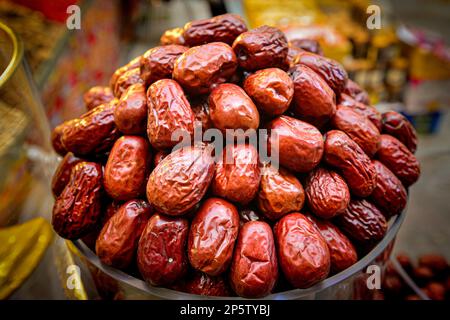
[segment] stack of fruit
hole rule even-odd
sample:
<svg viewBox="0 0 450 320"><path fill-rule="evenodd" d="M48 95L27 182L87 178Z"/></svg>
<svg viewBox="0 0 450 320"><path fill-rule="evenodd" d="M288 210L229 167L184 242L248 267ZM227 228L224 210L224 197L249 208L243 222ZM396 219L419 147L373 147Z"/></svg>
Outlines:
<svg viewBox="0 0 450 320"><path fill-rule="evenodd" d="M419 178L420 168L415 156L416 136L411 124L398 113L392 112L382 115L368 103L367 94L351 81L340 64L321 55L320 45L307 39L289 42L280 30L266 25L249 31L240 17L228 14L194 22L163 33L160 46L151 49L115 72L108 87L94 87L84 96L88 112L55 128L52 138L55 150L64 156L53 180L53 191L56 197L53 213L53 227L60 236L69 239L81 239L94 250L103 263L125 270L137 267L143 279L152 285L203 295L237 295L245 297L263 297L277 290L308 287L351 266L385 236L389 217L402 213L407 201L407 188ZM207 133L244 132L258 131L263 128L269 133L253 143L244 137L240 143L229 141L222 150L214 153ZM174 149L185 137L189 142L194 135L195 124L202 124L204 141ZM279 162L262 162L261 145L267 147Z"/></svg>

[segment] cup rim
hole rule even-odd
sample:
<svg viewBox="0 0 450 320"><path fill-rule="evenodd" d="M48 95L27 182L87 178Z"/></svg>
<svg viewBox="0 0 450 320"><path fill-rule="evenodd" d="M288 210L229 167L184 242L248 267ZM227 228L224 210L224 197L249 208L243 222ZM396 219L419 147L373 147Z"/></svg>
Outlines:
<svg viewBox="0 0 450 320"><path fill-rule="evenodd" d="M23 56L23 47L22 43L18 38L12 29L5 24L0 20L0 30L4 31L9 38L13 45L13 49L12 56L8 64L4 70L0 75L0 88L9 80L14 73L20 63Z"/></svg>
<svg viewBox="0 0 450 320"><path fill-rule="evenodd" d="M260 299L281 300L292 299L297 299L318 293L343 281L355 275L362 270L377 258L389 245L395 238L406 215L406 207L401 214L393 216L388 230L384 238L368 253L349 268L329 277L309 288L305 289L295 289L271 294ZM161 299L213 299L240 300L246 298L238 297L220 297L204 296L186 293L166 288L151 286L144 281L115 268L103 264L97 256L80 240L66 240L74 253L79 254L100 270L118 281L140 290Z"/></svg>

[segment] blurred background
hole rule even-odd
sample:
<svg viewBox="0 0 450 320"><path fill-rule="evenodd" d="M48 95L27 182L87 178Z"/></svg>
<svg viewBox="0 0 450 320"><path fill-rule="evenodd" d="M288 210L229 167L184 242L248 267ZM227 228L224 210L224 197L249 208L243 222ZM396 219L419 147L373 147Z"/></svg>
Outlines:
<svg viewBox="0 0 450 320"><path fill-rule="evenodd" d="M2 78L0 82L0 97L11 104L21 105L20 112L10 112L0 103L0 237L7 245L0 247L0 255L7 263L0 264L0 298L21 299L84 298L90 284L85 282L82 289L69 292L60 284L67 280L63 266L70 263L71 256L57 243L48 224L52 203L48 183L57 161L49 146L49 130L61 122L85 113L82 94L94 85L107 85L114 70L159 43L160 36L166 29L183 26L188 21L226 13L237 13L244 17L250 28L266 24L280 27L289 38L312 38L319 41L326 55L341 62L354 80L368 91L371 103L381 111L393 109L403 113L413 124L420 135L417 155L422 165L422 177L410 190L407 215L397 239L393 255L406 254L414 262L423 254L436 253L450 259L450 202L447 198L450 193L450 0L390 0L376 1L354 0L241 0L170 0L95 0L73 1L20 0L14 1L0 0L0 22L10 27L18 36L20 45L8 47L8 33L1 34L2 55L9 56L23 52L20 70L13 78ZM66 24L68 6L75 4L81 8L81 29L69 30ZM366 12L371 4L380 7L381 29L368 29L367 21L372 12ZM9 71L5 65L0 65L0 72Z"/></svg>

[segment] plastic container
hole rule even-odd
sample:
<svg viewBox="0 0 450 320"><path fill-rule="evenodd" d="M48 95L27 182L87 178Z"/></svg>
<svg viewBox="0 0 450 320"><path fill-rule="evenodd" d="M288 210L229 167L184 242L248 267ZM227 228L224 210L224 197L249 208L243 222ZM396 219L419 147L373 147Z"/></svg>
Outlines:
<svg viewBox="0 0 450 320"><path fill-rule="evenodd" d="M376 297L377 290L367 288L366 279L373 273L366 273L366 267L370 265L377 265L382 273L391 253L395 238L404 218L404 213L391 219L389 229L384 239L370 252L351 267L339 273L328 278L308 289L296 289L272 294L263 298L277 300L350 299L372 299ZM208 297L190 294L159 287L154 287L137 278L109 266L102 264L96 255L81 241L77 240L72 242L67 241L68 246L78 261L77 265L83 268L80 272L83 283L91 283L91 277L95 284L97 291L88 292L89 298L123 299L225 299L221 297ZM244 299L239 297L225 298L226 299Z"/></svg>

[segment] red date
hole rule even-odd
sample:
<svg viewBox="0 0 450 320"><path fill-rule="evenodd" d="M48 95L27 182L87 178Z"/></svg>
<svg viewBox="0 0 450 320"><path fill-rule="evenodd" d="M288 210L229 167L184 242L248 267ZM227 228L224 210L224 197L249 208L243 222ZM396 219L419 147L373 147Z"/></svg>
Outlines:
<svg viewBox="0 0 450 320"><path fill-rule="evenodd" d="M164 32L160 38L160 44L163 45L184 45L185 43L184 36L183 38L184 29L178 27L176 28L169 29Z"/></svg>
<svg viewBox="0 0 450 320"><path fill-rule="evenodd" d="M256 104L258 110L269 117L273 117L281 115L288 109L294 94L294 86L293 82L286 72L277 68L270 68L268 69L260 70L254 73L245 79L243 87L246 92Z"/></svg>
<svg viewBox="0 0 450 320"><path fill-rule="evenodd" d="M227 83L217 86L211 93L209 97L210 118L215 127L223 131L227 129L258 129L260 120L258 110L253 102L243 89L236 85Z"/></svg>
<svg viewBox="0 0 450 320"><path fill-rule="evenodd" d="M271 228L267 223L259 221L252 221L244 224L239 233L239 237L236 246L230 271L230 280L233 290L240 296L250 298L262 297L268 295L274 287L278 277L278 265L273 235Z"/></svg>
<svg viewBox="0 0 450 320"><path fill-rule="evenodd" d="M235 242L238 235L239 223L239 216L236 208L230 203L219 198L210 198L205 201L196 214L192 222L189 234L188 245L188 255L190 263L194 268L203 272L211 276L216 276L223 273L229 266L231 260Z"/></svg>
<svg viewBox="0 0 450 320"><path fill-rule="evenodd" d="M345 87L348 79L347 73L341 64L334 60L315 54L310 52L304 51L297 56L295 63L305 65L311 68L311 69L322 77L335 93L337 97L338 97Z"/></svg>
<svg viewBox="0 0 450 320"><path fill-rule="evenodd" d="M211 92L217 85L228 81L234 74L237 68L237 62L236 57L231 47L224 43L216 42L211 43L191 48L183 54L176 60L173 73L173 77L189 94L196 95L207 94Z"/></svg>
<svg viewBox="0 0 450 320"><path fill-rule="evenodd" d="M350 192L347 185L342 177L335 172L324 168L317 168L309 174L306 180L306 187L305 189L308 202L308 206L313 213L319 217L324 219L328 219L342 213L347 207L350 200Z"/></svg>
<svg viewBox="0 0 450 320"><path fill-rule="evenodd" d="M138 246L137 255L137 264L140 272L144 279L151 284L156 286L167 285L171 284L180 279L186 274L188 262L186 255L186 245L188 234L189 224L187 220L182 218L176 218L163 216L159 214L156 214L151 217L142 233Z"/></svg>
<svg viewBox="0 0 450 320"><path fill-rule="evenodd" d="M390 135L382 134L380 140L380 147L376 155L377 159L395 174L402 182L407 187L408 187L416 182L420 175L420 165L414 154L409 151L407 147L398 140Z"/></svg>
<svg viewBox="0 0 450 320"><path fill-rule="evenodd" d="M265 25L243 33L236 38L232 46L240 66L241 67L246 70L255 70L269 68L273 67L278 68L282 68L286 65L286 61L288 52L288 42L283 32L276 28Z"/></svg>
<svg viewBox="0 0 450 320"><path fill-rule="evenodd" d="M147 123L147 109L146 90L145 85L140 83L129 86L121 97L114 111L114 121L118 129L125 134L138 135L145 134Z"/></svg>
<svg viewBox="0 0 450 320"><path fill-rule="evenodd" d="M279 160L280 164L289 169L295 172L308 172L318 165L321 160L323 154L324 146L322 135L315 127L305 122L286 116L280 116L266 125L270 131L270 135L268 143L269 150L274 149L274 152L278 152Z"/></svg>
<svg viewBox="0 0 450 320"><path fill-rule="evenodd" d="M163 79L171 79L175 62L176 59L182 54L188 50L188 48L184 46L176 45L166 45L153 48L144 53L141 58L140 67L140 76L144 82L146 86L148 86L157 81Z"/></svg>
<svg viewBox="0 0 450 320"><path fill-rule="evenodd" d="M370 159L358 145L356 142L355 142L342 131L332 130L326 134L324 157L326 163L338 169L346 181L351 192L358 196L363 197L369 196L376 186L376 182L377 176L376 171Z"/></svg>
<svg viewBox="0 0 450 320"><path fill-rule="evenodd" d="M339 100L339 105L349 107L353 109L356 112L363 116L367 117L377 128L381 133L382 127L382 117L380 113L376 108L362 103L357 101L350 96L346 94L342 93Z"/></svg>
<svg viewBox="0 0 450 320"><path fill-rule="evenodd" d="M104 187L109 196L116 200L125 201L140 197L145 194L146 181L149 171L151 161L151 157L149 145L146 139L136 136L124 136L117 140L112 149L105 167L104 178Z"/></svg>
<svg viewBox="0 0 450 320"><path fill-rule="evenodd" d="M270 220L277 220L287 213L301 210L303 206L305 198L303 187L299 180L292 174L283 168L279 168L278 170L271 166L266 166L263 171L259 189L257 196L257 202L259 210Z"/></svg>
<svg viewBox="0 0 450 320"><path fill-rule="evenodd" d="M412 153L415 153L417 146L417 135L415 130L411 123L401 114L394 111L391 111L383 113L382 118L383 125L382 129L383 133L386 133L392 135L405 145Z"/></svg>
<svg viewBox="0 0 450 320"><path fill-rule="evenodd" d="M313 39L309 39L303 38L305 39L294 39L289 42L293 46L312 53L323 56L323 51L318 41L317 41Z"/></svg>
<svg viewBox="0 0 450 320"><path fill-rule="evenodd" d="M58 197L64 189L70 179L71 173L74 166L83 161L83 160L73 155L73 153L67 153L59 164L53 176L52 181L52 190L54 197Z"/></svg>
<svg viewBox="0 0 450 320"><path fill-rule="evenodd" d="M103 227L96 241L96 252L100 260L104 263L121 269L129 266L135 256L139 239L144 229L151 214L151 208L148 203L142 200L130 200L121 206L117 211L106 223Z"/></svg>
<svg viewBox="0 0 450 320"><path fill-rule="evenodd" d="M330 269L330 253L327 244L321 234L305 216L299 213L291 213L281 218L274 227L274 232L277 244L279 263L282 270L287 280L296 288L307 288L324 279L328 276Z"/></svg>
<svg viewBox="0 0 450 320"><path fill-rule="evenodd" d="M331 222L318 219L310 215L306 215L307 217L319 231L326 242L330 253L331 267L331 272L334 274L338 273L348 268L357 262L358 259L356 249L348 238L333 224Z"/></svg>
<svg viewBox="0 0 450 320"><path fill-rule="evenodd" d="M210 149L197 146L192 147L187 147L178 149L163 159L150 175L147 186L147 197L150 203L160 212L170 215L181 215L192 209L204 196L214 175L214 160L211 155Z"/></svg>
<svg viewBox="0 0 450 320"><path fill-rule="evenodd" d="M99 164L91 162L80 162L73 168L69 181L62 192L56 200L53 208L52 223L54 230L62 237L68 239L77 239L89 233L96 225L101 215L102 172L102 168Z"/></svg>
<svg viewBox="0 0 450 320"><path fill-rule="evenodd" d="M108 87L99 86L95 86L88 90L83 96L83 100L87 110L91 110L96 107L100 105L108 102L114 99L114 96L112 90Z"/></svg>
<svg viewBox="0 0 450 320"><path fill-rule="evenodd" d="M349 237L361 245L371 247L383 238L387 231L387 223L385 218L378 208L370 202L364 199L359 200L352 200L343 214L338 216L335 221L346 234Z"/></svg>
<svg viewBox="0 0 450 320"><path fill-rule="evenodd" d="M192 47L212 42L223 42L231 45L236 37L247 30L245 23L240 16L233 14L224 14L207 19L195 20L188 23L184 26L184 31L183 36L187 45Z"/></svg>
<svg viewBox="0 0 450 320"><path fill-rule="evenodd" d="M381 162L374 160L373 164L377 172L377 182L376 187L370 196L375 205L376 204L379 209L381 209L387 218L400 213L406 207L407 199L407 194L406 190L399 179L386 167Z"/></svg>
<svg viewBox="0 0 450 320"><path fill-rule="evenodd" d="M114 143L120 135L120 133L115 125L113 112L117 102L115 99L110 102L99 106L95 108L78 118L65 123L61 138L61 142L67 150L78 156L93 155L100 154L109 151Z"/></svg>
<svg viewBox="0 0 450 320"><path fill-rule="evenodd" d="M147 133L152 146L158 149L166 149L171 148L178 144L181 140L183 136L171 137L176 131L185 133L192 136L194 131L194 115L189 103L185 96L183 91L179 84L175 81L170 79L163 79L152 84L149 88L147 93L148 119Z"/></svg>
<svg viewBox="0 0 450 320"><path fill-rule="evenodd" d="M332 119L331 123L333 127L344 132L354 141L358 144L369 157L373 157L377 151L380 145L380 133L374 124L366 117L361 115L349 107L343 106L338 106L336 113Z"/></svg>
<svg viewBox="0 0 450 320"><path fill-rule="evenodd" d="M295 116L316 126L320 127L327 123L334 115L336 111L335 94L326 82L317 74L307 66L303 65L296 65L288 71L294 83L294 91L293 106L292 110Z"/></svg>

